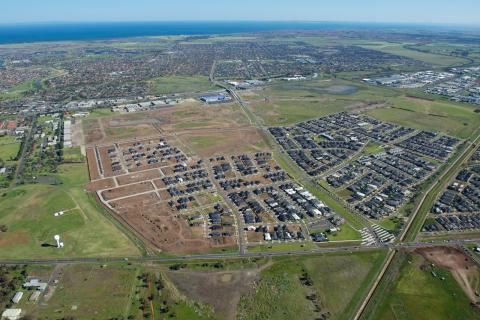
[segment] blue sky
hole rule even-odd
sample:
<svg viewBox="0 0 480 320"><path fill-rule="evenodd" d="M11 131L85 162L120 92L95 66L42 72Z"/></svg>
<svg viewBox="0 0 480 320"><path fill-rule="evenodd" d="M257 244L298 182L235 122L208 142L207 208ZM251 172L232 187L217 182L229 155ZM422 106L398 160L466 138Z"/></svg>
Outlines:
<svg viewBox="0 0 480 320"><path fill-rule="evenodd" d="M74 21L139 21L144 20L155 21L178 20L287 20L379 22L432 23L455 24L471 24L480 25L480 0L0 0L0 22L6 23L27 22Z"/></svg>

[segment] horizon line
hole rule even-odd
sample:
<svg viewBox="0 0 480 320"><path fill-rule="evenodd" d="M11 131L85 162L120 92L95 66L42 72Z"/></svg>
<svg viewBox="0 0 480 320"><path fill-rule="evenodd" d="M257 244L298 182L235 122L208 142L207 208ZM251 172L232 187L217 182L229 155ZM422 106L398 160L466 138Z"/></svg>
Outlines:
<svg viewBox="0 0 480 320"><path fill-rule="evenodd" d="M64 21L60 20L32 21L6 22L0 22L0 26L30 25L41 24L45 25L52 24L95 24L118 23L243 23L252 22L275 23L308 23L345 24L359 24L384 25L421 26L433 26L456 27L480 27L480 23L440 22L417 22L395 21L364 21L342 20L281 20L259 19L244 19L226 20L214 19L210 20L204 19L177 19L173 20L76 20Z"/></svg>

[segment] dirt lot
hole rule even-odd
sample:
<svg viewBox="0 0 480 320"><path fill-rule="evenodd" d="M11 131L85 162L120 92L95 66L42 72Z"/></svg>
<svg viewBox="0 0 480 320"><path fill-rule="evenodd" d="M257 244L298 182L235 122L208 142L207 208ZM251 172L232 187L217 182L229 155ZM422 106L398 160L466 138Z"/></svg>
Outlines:
<svg viewBox="0 0 480 320"><path fill-rule="evenodd" d="M220 130L200 129L185 131L178 134L178 138L194 153L202 157L210 157L214 155L220 155L232 153L257 152L268 150L260 134L254 128L238 128L236 129L224 129Z"/></svg>
<svg viewBox="0 0 480 320"><path fill-rule="evenodd" d="M100 119L86 119L82 121L82 126L85 142L87 145L100 142L104 139L104 134L103 129L99 120Z"/></svg>
<svg viewBox="0 0 480 320"><path fill-rule="evenodd" d="M151 180L162 177L162 175L159 170L152 170L144 171L140 172L126 175L116 177L117 181L119 185L131 184L132 183L141 182L147 180Z"/></svg>
<svg viewBox="0 0 480 320"><path fill-rule="evenodd" d="M86 151L90 177L91 180L95 180L100 178L100 175L97 161L94 148L88 148Z"/></svg>
<svg viewBox="0 0 480 320"><path fill-rule="evenodd" d="M109 159L107 150L114 146L107 146L105 147L97 147L99 156L100 154L100 159L103 171L103 175L106 177L110 177L114 175L112 169L111 160Z"/></svg>
<svg viewBox="0 0 480 320"><path fill-rule="evenodd" d="M105 178L107 179L103 179L91 182L88 185L87 183L86 189L89 191L95 191L112 188L115 187L115 183L113 179L111 178Z"/></svg>
<svg viewBox="0 0 480 320"><path fill-rule="evenodd" d="M152 183L148 181L142 182L125 186L110 189L102 192L102 196L105 200L109 200L116 199L129 196L130 195L143 193L154 190Z"/></svg>
<svg viewBox="0 0 480 320"><path fill-rule="evenodd" d="M235 104L222 104L205 106L196 101L192 102L170 107L162 108L154 111L117 115L96 119L85 119L82 126L86 145L103 144L121 140L136 139L161 134L167 135L193 129L211 129L234 128L249 127L249 123L242 111L240 107Z"/></svg>
<svg viewBox="0 0 480 320"><path fill-rule="evenodd" d="M113 207L117 209L121 212L126 211L130 209L134 210L138 210L142 208L142 206L146 206L151 205L156 203L160 200L155 192L152 192L144 194L138 195L134 195L130 197L112 201L110 203Z"/></svg>
<svg viewBox="0 0 480 320"><path fill-rule="evenodd" d="M460 250L450 247L435 247L431 248L417 249L416 252L422 255L428 261L440 267L448 269L473 303L480 304L480 298L475 294L480 275L479 274L479 270L476 264Z"/></svg>

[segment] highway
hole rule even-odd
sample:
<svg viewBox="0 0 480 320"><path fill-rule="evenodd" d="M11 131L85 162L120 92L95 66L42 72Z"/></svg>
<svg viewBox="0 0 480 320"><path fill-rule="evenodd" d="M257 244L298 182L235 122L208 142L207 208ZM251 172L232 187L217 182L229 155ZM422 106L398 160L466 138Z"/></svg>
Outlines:
<svg viewBox="0 0 480 320"><path fill-rule="evenodd" d="M80 258L44 259L29 259L7 260L0 260L0 265L19 265L30 264L49 265L64 264L87 263L106 263L127 261L132 262L180 262L184 261L229 259L250 258L272 257L290 255L294 256L299 255L326 253L369 251L382 249L387 250L412 249L440 246L460 247L469 244L480 242L480 238L475 239L461 240L442 240L426 242L388 243L366 246L355 245L334 247L322 247L304 250L279 251L265 252L226 253L210 254L188 255L167 257L155 256L116 257Z"/></svg>

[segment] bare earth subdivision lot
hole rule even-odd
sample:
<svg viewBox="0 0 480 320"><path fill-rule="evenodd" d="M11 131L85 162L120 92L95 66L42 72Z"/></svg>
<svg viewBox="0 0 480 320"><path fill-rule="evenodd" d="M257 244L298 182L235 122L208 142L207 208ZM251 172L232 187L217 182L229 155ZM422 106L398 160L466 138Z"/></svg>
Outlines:
<svg viewBox="0 0 480 320"><path fill-rule="evenodd" d="M89 162L92 181L88 187L96 192L101 202L113 212L123 222L134 230L157 249L172 252L201 252L216 248L225 248L234 247L236 243L235 219L218 194L211 181L206 167L201 159L187 156L179 148L162 138L152 138L133 142L125 142L104 146L88 147L87 152L92 155ZM221 232L213 233L204 212L218 212L222 217ZM93 177L100 177L96 181Z"/></svg>
<svg viewBox="0 0 480 320"><path fill-rule="evenodd" d="M251 152L264 150L263 141L259 133L249 125L240 109L233 105L228 105L203 107L195 104L166 108L152 112L93 119L86 119L83 125L87 146L86 151L91 182L86 189L96 192L99 199L120 220L158 250L181 253L233 249L237 247L238 230L236 216L217 189L212 179L211 166L203 157L212 154L229 153L233 150Z"/></svg>

